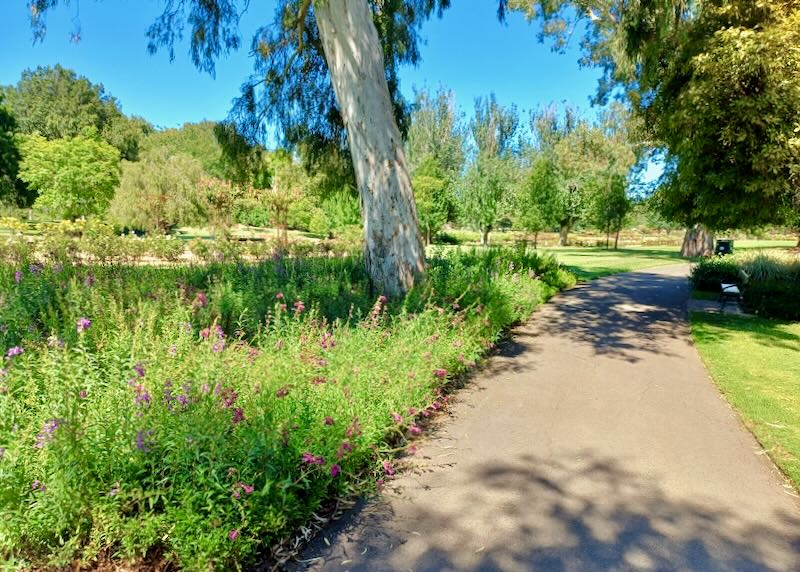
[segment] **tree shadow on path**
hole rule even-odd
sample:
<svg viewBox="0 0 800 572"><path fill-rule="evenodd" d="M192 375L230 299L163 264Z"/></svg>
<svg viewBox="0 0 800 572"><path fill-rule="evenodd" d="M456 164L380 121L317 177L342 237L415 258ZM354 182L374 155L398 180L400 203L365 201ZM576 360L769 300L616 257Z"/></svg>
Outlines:
<svg viewBox="0 0 800 572"><path fill-rule="evenodd" d="M495 460L459 473L452 483L425 478L430 484L424 492L414 491L415 503L391 494L378 503L363 504L331 528L308 549L303 559L323 558L292 566L293 570L407 571L448 571L687 570L800 570L800 521L797 516L775 512L767 524L756 524L711 502L704 504L675 499L652 480L627 470L618 460L595 457L583 451L571 459L555 461L527 456L504 462ZM464 491L458 504L451 497L438 502L444 490Z"/></svg>

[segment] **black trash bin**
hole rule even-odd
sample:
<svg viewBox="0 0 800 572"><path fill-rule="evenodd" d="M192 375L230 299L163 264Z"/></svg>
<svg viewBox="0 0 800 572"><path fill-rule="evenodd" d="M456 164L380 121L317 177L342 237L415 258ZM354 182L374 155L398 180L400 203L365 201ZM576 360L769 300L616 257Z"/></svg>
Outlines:
<svg viewBox="0 0 800 572"><path fill-rule="evenodd" d="M733 253L733 249L734 241L730 239L721 239L716 241L715 251L715 255L725 255Z"/></svg>

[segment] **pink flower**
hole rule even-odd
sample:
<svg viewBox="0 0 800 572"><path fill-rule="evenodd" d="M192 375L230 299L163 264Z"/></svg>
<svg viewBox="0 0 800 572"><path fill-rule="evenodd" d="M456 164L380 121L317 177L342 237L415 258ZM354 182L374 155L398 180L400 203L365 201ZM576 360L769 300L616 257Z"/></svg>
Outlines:
<svg viewBox="0 0 800 572"><path fill-rule="evenodd" d="M402 416L395 412L394 411L391 415L392 419L396 422L394 423L402 423L403 419Z"/></svg>
<svg viewBox="0 0 800 572"><path fill-rule="evenodd" d="M304 303L302 301L298 300L293 304L294 310L296 314L301 314L305 309Z"/></svg>
<svg viewBox="0 0 800 572"><path fill-rule="evenodd" d="M276 397L278 398L282 398L289 394L289 387L287 386L283 386L276 391Z"/></svg>
<svg viewBox="0 0 800 572"><path fill-rule="evenodd" d="M416 425L412 425L409 427L409 431L411 435L416 436L420 435L422 433L422 429L418 426Z"/></svg>
<svg viewBox="0 0 800 572"><path fill-rule="evenodd" d="M324 424L328 426L334 425L334 419L330 416L326 416L324 420Z"/></svg>
<svg viewBox="0 0 800 572"><path fill-rule="evenodd" d="M280 300L284 298L284 294L280 292L278 292L275 297L276 297L276 299Z"/></svg>
<svg viewBox="0 0 800 572"><path fill-rule="evenodd" d="M438 368L434 370L434 376L440 379L444 378L446 377L448 373L446 369Z"/></svg>
<svg viewBox="0 0 800 572"><path fill-rule="evenodd" d="M248 495L253 493L254 491L254 487L250 485L244 483L240 483L240 485L243 491Z"/></svg>
<svg viewBox="0 0 800 572"><path fill-rule="evenodd" d="M204 308L208 306L208 299L206 294L202 292L198 292L195 297L192 306L196 308Z"/></svg>
<svg viewBox="0 0 800 572"><path fill-rule="evenodd" d="M341 469L340 465L336 464L335 464L331 466L330 472L332 477L336 477L340 474L341 470Z"/></svg>
<svg viewBox="0 0 800 572"><path fill-rule="evenodd" d="M237 529L233 529L228 533L228 537L230 541L235 541L239 534L239 530Z"/></svg>
<svg viewBox="0 0 800 572"><path fill-rule="evenodd" d="M309 452L305 452L302 456L302 461L307 464L314 465L323 465L325 462L324 457L320 456L316 456Z"/></svg>
<svg viewBox="0 0 800 572"><path fill-rule="evenodd" d="M387 476L391 476L395 475L396 471L392 465L390 461L386 460L387 461L383 461L382 465L384 472Z"/></svg>
<svg viewBox="0 0 800 572"><path fill-rule="evenodd" d="M87 390L81 390L79 393L79 397L82 399L86 399L88 396L88 394Z"/></svg>

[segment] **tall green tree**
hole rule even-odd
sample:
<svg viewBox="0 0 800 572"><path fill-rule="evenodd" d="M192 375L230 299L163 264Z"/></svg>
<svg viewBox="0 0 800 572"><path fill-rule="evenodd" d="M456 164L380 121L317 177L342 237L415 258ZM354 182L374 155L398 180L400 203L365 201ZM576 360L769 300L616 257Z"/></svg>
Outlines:
<svg viewBox="0 0 800 572"><path fill-rule="evenodd" d="M2 94L0 92L0 202L17 202L16 189L16 182L20 156L15 139L16 123L13 117L8 111L3 104Z"/></svg>
<svg viewBox="0 0 800 572"><path fill-rule="evenodd" d="M465 161L465 151L466 135L462 116L457 110L453 93L441 88L433 94L427 91L417 91L410 119L407 140L409 167L413 177L422 164L429 171L431 159L435 164L436 170L452 184L459 178Z"/></svg>
<svg viewBox="0 0 800 572"><path fill-rule="evenodd" d="M119 179L119 151L95 135L85 134L76 137L48 140L39 135L22 136L20 147L22 158L19 168L19 178L39 194L34 205L60 217L72 219L83 216L103 213L108 206Z"/></svg>
<svg viewBox="0 0 800 572"><path fill-rule="evenodd" d="M474 115L469 125L473 146L472 158L458 193L458 198L462 219L468 224L476 228L480 233L481 245L488 245L489 235L499 219L507 214L513 200L512 191L516 182L515 176L519 147L519 115L517 109L513 106L506 108L498 103L493 94L486 98L478 98L475 103Z"/></svg>
<svg viewBox="0 0 800 572"><path fill-rule="evenodd" d="M561 183L557 162L553 153L538 151L533 156L529 167L523 176L517 190L516 199L516 224L526 232L534 235L533 241L534 248L538 248L538 234L559 224L559 190Z"/></svg>
<svg viewBox="0 0 800 572"><path fill-rule="evenodd" d="M25 70L17 84L5 90L9 106L16 120L20 133L37 134L47 139L69 138L78 136L88 128L93 129L107 142L115 146L126 160L137 160L140 140L152 129L147 122L139 118L130 119L123 114L116 99L106 93L102 84L96 84L70 70L58 65L51 67L38 67L33 70Z"/></svg>
<svg viewBox="0 0 800 572"><path fill-rule="evenodd" d="M398 66L419 61L418 30L425 19L449 6L449 0L278 0L274 25L261 27L251 42L256 68L252 78L246 82L235 112L244 133L254 138L263 135L267 121L277 125L290 144L306 143L311 149L346 148L351 155L362 206L366 267L376 290L392 295L403 294L424 275L424 254L402 138L407 122L407 107L399 91ZM191 27L191 57L199 68L213 72L215 58L241 46L238 28L247 0L185 0L180 2L164 1L165 10L148 32L151 51L163 45L172 50L185 25ZM30 12L36 38L44 34L46 12L58 4L58 0L30 0Z"/></svg>
<svg viewBox="0 0 800 572"><path fill-rule="evenodd" d="M441 171L439 163L433 155L429 155L427 159L415 168L412 183L421 230L426 244L431 244L433 239L439 232L447 221L452 208L452 190L453 183L451 179Z"/></svg>
<svg viewBox="0 0 800 572"><path fill-rule="evenodd" d="M597 99L603 100L615 92L628 98L647 129L644 134L650 143L665 148L667 168L656 202L664 215L692 229L685 241L705 248L713 242L705 230L755 226L779 221L782 204L792 200L800 185L800 151L795 130L800 123L800 53L790 47L800 44L800 5L794 0L656 0L652 1L600 0L589 5L579 2L513 0L510 7L523 10L532 18L544 17L544 31L553 33L561 46L576 17L592 17L584 41L584 63L598 65L604 70ZM686 255L702 253L686 248Z"/></svg>

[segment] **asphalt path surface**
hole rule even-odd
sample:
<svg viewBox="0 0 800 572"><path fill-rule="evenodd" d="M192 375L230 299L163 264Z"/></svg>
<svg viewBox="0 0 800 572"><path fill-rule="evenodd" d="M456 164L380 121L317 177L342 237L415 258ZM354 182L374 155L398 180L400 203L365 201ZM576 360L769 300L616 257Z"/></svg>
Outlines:
<svg viewBox="0 0 800 572"><path fill-rule="evenodd" d="M800 505L797 496L711 382L691 341L686 312L688 294L685 264L612 276L579 286L556 297L532 317L455 398L449 414L441 417L408 465L382 495L363 503L322 532L302 556L295 569L321 571L416 571L753 570L800 571Z"/></svg>

